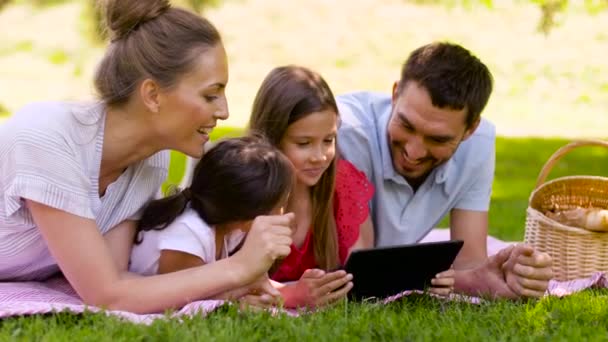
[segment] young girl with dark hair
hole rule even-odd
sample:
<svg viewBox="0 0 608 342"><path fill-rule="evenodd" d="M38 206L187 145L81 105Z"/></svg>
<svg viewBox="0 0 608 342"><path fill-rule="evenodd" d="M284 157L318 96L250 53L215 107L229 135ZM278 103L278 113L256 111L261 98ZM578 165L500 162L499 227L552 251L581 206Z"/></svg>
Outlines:
<svg viewBox="0 0 608 342"><path fill-rule="evenodd" d="M130 271L145 275L161 274L209 264L221 259L229 258L243 242L255 219L261 216L282 214L293 183L293 172L289 160L271 144L259 137L241 137L222 141L205 153L195 168L191 185L177 194L150 202L145 209L138 226L138 233L132 253ZM280 294L262 279L257 283L246 286L248 290L260 290L256 286L275 296ZM234 290L244 295L240 289L227 288L231 284L225 284L226 292L215 294L212 298L237 297ZM204 281L218 283L223 281L209 277ZM258 275L263 279L265 272Z"/></svg>
<svg viewBox="0 0 608 342"><path fill-rule="evenodd" d="M289 254L292 215L265 216L255 220L243 247L232 257L204 266L167 274L142 277L127 272L136 227L144 205L154 197L167 175L170 150L176 150L198 159L203 155L203 146L217 122L228 117L225 90L228 80L227 58L219 33L209 21L193 13L171 6L168 0L105 0L105 13L111 40L97 70L94 81L100 101L75 103L47 102L29 105L16 113L0 126L0 281L43 280L61 271L86 305L142 313L159 312L253 282L279 258Z"/></svg>

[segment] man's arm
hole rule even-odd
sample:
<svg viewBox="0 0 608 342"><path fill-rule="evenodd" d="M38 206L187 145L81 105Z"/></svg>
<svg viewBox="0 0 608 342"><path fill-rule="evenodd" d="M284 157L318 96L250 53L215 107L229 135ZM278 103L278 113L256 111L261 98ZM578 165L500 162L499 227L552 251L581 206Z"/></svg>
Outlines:
<svg viewBox="0 0 608 342"><path fill-rule="evenodd" d="M472 295L485 294L492 292L487 283L487 276L484 278L483 266L487 259L487 242L488 220L488 212L476 211L457 209L452 209L450 216L450 233L452 239L463 240L464 244L454 263L455 275L455 282L454 287L455 291ZM499 275L494 275L498 280L502 277Z"/></svg>
<svg viewBox="0 0 608 342"><path fill-rule="evenodd" d="M465 242L462 249L458 255L454 263L454 268L457 270L474 268L482 264L487 258L488 212L476 211L457 209L452 209L450 217L450 233L452 239L461 240Z"/></svg>

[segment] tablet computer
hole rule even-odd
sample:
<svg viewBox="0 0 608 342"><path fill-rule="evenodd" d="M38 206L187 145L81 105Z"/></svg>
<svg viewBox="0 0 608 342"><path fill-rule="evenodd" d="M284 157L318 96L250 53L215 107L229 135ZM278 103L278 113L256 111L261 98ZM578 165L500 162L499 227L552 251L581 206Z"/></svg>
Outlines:
<svg viewBox="0 0 608 342"><path fill-rule="evenodd" d="M345 271L353 275L353 287L349 293L349 299L360 300L372 298L382 299L409 290L422 290L431 285L431 280L437 274L450 268L463 245L463 240L452 240L446 241L434 242L356 250L351 253L344 267Z"/></svg>

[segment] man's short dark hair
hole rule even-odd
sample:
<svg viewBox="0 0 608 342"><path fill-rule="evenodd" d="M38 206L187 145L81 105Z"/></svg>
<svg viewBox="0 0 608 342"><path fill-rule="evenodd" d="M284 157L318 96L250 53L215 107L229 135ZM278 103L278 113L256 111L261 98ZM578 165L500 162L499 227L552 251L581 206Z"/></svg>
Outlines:
<svg viewBox="0 0 608 342"><path fill-rule="evenodd" d="M448 108L458 110L466 109L466 124L469 128L479 117L487 103L493 87L493 78L488 68L476 57L466 49L459 45L443 42L438 42L423 46L413 51L402 67L401 77L398 90L400 94L409 81L414 81L420 86L424 87L429 93L434 106L440 108Z"/></svg>

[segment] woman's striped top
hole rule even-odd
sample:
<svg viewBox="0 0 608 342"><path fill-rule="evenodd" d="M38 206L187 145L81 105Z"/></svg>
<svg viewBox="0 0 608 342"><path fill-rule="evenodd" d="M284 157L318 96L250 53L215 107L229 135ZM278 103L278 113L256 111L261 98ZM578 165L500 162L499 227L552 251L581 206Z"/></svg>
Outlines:
<svg viewBox="0 0 608 342"><path fill-rule="evenodd" d="M144 205L156 195L167 174L169 159L168 151L160 152L143 161L130 166L115 182L109 185L103 197L99 196L98 184L104 136L105 113L104 106L99 103L75 103L45 102L27 106L0 125L0 280L35 280L45 278L59 270L25 204L24 199L29 199L72 214L95 220L102 235L126 219L137 219Z"/></svg>

